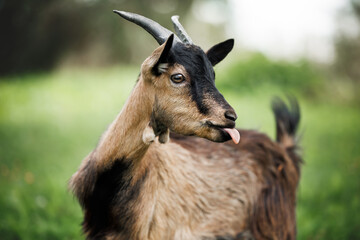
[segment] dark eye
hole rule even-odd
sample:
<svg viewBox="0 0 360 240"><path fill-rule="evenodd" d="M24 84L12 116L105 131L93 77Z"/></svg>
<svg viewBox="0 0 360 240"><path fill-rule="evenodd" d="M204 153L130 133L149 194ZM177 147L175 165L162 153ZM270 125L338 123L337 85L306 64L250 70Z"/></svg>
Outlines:
<svg viewBox="0 0 360 240"><path fill-rule="evenodd" d="M184 75L180 73L175 74L171 75L171 81L175 83L180 83L184 81L185 79Z"/></svg>

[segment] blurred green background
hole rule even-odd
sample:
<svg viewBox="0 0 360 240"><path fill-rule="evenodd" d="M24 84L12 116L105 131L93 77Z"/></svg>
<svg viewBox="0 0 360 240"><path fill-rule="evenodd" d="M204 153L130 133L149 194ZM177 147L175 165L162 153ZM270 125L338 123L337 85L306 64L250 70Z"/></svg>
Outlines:
<svg viewBox="0 0 360 240"><path fill-rule="evenodd" d="M157 45L155 41L145 31L111 13L112 8L140 13L154 19L172 30L170 15L178 14L194 41L206 49L232 35L225 30L229 20L214 24L196 18L196 11L206 11L202 0L151 0L123 1L107 0L31 0L0 0L0 239L83 239L81 231L82 212L77 202L67 189L67 181L77 169L81 161L95 146L102 133L120 110L135 83L142 62ZM340 15L352 16L358 24L350 32L340 29L333 37L334 56L331 61L320 63L311 58L299 57L290 60L270 57L265 53L246 49L236 38L237 48L216 68L218 88L235 109L239 117L237 123L238 128L256 129L274 137L275 125L269 104L273 96L295 95L300 101L302 116L300 130L302 151L305 161L298 193L297 219L298 225L298 239L360 239L360 50L360 3L354 0L348 2L349 11L340 11ZM231 11L231 1L213 1L223 7L217 11Z"/></svg>

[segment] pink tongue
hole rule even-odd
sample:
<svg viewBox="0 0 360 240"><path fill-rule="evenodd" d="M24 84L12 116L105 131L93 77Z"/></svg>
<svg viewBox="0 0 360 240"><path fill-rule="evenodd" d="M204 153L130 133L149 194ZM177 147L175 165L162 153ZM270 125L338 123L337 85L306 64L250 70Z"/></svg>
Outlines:
<svg viewBox="0 0 360 240"><path fill-rule="evenodd" d="M238 144L240 140L240 135L238 131L234 128L230 129L231 128L223 128L223 130L224 130L230 135L232 139L235 144Z"/></svg>

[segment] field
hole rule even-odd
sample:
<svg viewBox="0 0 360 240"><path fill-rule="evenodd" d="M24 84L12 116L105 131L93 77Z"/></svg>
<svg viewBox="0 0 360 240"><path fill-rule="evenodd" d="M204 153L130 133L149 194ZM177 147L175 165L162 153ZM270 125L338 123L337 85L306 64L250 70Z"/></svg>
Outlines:
<svg viewBox="0 0 360 240"><path fill-rule="evenodd" d="M0 239L83 239L80 226L82 215L80 207L67 188L67 182L82 160L95 146L101 134L115 117L120 110L135 83L138 73L138 68L124 66L105 69L79 70L75 69L43 74L32 74L4 79L0 80ZM305 162L303 166L301 182L299 186L297 215L298 223L298 239L360 239L360 111L358 106L352 102L333 99L331 95L322 94L318 97L296 90L296 86L290 86L289 91L298 97L301 106L302 116L300 130L302 150ZM271 99L274 95L284 96L284 88L280 88L275 85L263 85L248 91L238 90L220 80L227 77L219 73L218 88L235 109L239 117L237 123L237 127L256 129L274 137L274 120L269 106Z"/></svg>

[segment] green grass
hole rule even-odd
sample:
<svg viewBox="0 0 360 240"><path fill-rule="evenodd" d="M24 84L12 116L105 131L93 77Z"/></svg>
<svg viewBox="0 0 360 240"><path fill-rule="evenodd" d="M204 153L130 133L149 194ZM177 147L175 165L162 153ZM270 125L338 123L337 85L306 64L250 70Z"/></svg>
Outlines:
<svg viewBox="0 0 360 240"><path fill-rule="evenodd" d="M0 80L0 239L83 239L80 226L82 215L80 207L67 188L67 182L78 167L81 161L95 146L101 134L115 117L120 110L135 83L139 70L130 66L98 70L69 70L55 73L29 75ZM302 110L302 118L300 131L303 135L302 144L305 163L299 188L297 213L298 219L298 239L360 239L360 110L351 104L338 103L330 94L331 101L312 98L308 99L303 95L297 95L299 99ZM239 116L238 127L257 129L265 132L273 137L275 129L273 117L269 107L272 96L283 95L281 88L269 85L250 91L236 91L219 82L219 89L236 110Z"/></svg>

